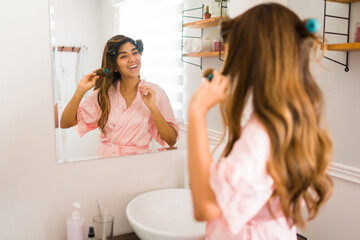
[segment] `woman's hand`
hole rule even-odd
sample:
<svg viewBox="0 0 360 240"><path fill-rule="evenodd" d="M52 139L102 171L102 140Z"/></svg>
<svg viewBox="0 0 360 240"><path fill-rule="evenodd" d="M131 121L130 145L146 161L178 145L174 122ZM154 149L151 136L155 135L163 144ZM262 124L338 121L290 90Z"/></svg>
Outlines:
<svg viewBox="0 0 360 240"><path fill-rule="evenodd" d="M209 221L220 218L223 213L216 200L215 194L209 184L210 171L210 167L213 162L212 156L209 147L209 143L206 116L207 111L216 104L226 100L227 96L226 94L229 83L228 79L217 71L213 71L214 76L211 82L206 79L192 97L189 104L188 125L188 169L192 195L194 216L196 220L205 221Z"/></svg>
<svg viewBox="0 0 360 240"><path fill-rule="evenodd" d="M83 77L80 81L78 85L77 90L78 90L84 93L86 92L94 86L96 82L100 77L95 72L91 72Z"/></svg>
<svg viewBox="0 0 360 240"><path fill-rule="evenodd" d="M229 80L225 76L220 74L219 72L214 70L213 72L214 76L211 82L204 78L203 82L199 89L195 92L190 101L189 106L189 111L197 111L201 113L206 114L210 108L226 99L226 91L229 84Z"/></svg>
<svg viewBox="0 0 360 240"><path fill-rule="evenodd" d="M140 95L142 99L146 106L150 109L156 107L155 101L156 97L156 93L151 87L147 86L139 86L138 89L140 93Z"/></svg>

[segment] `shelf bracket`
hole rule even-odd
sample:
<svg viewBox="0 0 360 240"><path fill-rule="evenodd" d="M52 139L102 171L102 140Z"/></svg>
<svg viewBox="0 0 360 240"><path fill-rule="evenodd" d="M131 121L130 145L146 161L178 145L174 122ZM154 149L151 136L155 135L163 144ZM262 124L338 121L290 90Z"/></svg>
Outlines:
<svg viewBox="0 0 360 240"><path fill-rule="evenodd" d="M184 18L190 18L201 19L202 21L204 14L204 4L202 4L202 7L195 8L191 9L183 10L182 13L182 29L181 48L181 61L198 67L202 70L202 58L200 58L200 64L198 64L184 60L184 38L202 38L203 36L203 29L201 29L201 35L200 37L196 36L184 36ZM192 16L188 16L184 14L191 11L195 11L197 10L201 10L201 17Z"/></svg>
<svg viewBox="0 0 360 240"><path fill-rule="evenodd" d="M222 47L221 49L222 43L221 28L220 29L220 36L219 51L219 59L220 61L224 61L225 60L221 58L221 53ZM223 14L222 16L223 10L223 8L227 9L228 8L226 4L226 6L223 6L223 1L221 1L220 16L222 20Z"/></svg>
<svg viewBox="0 0 360 240"><path fill-rule="evenodd" d="M326 9L327 11L327 0L325 0L324 3L324 11L323 30L323 38L325 41L325 34L339 35L346 36L347 38L347 43L349 43L350 25L351 4L351 2L347 3L348 5L348 17L344 17L332 15L328 15ZM324 29L326 29L326 19L327 17L331 18L335 18L345 20L347 20L348 23L347 28L347 32L346 34L342 33L332 32L328 32ZM348 72L349 70L349 64L348 66L349 60L349 53L350 52L346 51L346 62L344 63L340 62L328 57L324 56L324 58L334 62L343 66L345 66L345 72Z"/></svg>

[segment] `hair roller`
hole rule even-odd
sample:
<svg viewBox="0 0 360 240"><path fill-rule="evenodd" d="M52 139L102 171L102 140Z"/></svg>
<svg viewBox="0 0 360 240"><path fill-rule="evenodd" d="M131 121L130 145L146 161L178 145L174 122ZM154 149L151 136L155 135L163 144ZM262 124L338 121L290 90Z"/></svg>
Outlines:
<svg viewBox="0 0 360 240"><path fill-rule="evenodd" d="M307 20L306 20L305 24L305 28L308 29L306 30L312 34L314 34L319 30L321 26L320 22L316 19L315 18L311 18Z"/></svg>
<svg viewBox="0 0 360 240"><path fill-rule="evenodd" d="M104 77L109 74L109 70L106 68L102 68L98 69L94 71L97 75L101 77L101 78Z"/></svg>
<svg viewBox="0 0 360 240"><path fill-rule="evenodd" d="M138 39L140 40L136 40L135 43L135 45L140 54L142 54L144 49L142 40Z"/></svg>

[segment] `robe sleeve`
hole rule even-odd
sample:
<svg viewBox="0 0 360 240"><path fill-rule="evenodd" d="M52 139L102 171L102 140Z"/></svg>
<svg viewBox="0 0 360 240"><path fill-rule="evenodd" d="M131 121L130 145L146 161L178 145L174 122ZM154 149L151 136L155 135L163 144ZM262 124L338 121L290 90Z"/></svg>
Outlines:
<svg viewBox="0 0 360 240"><path fill-rule="evenodd" d="M88 132L97 128L98 126L98 120L100 116L101 112L101 110L97 100L98 92L99 91L95 90L86 97L80 104L78 108L77 115L77 124L75 127L75 129L78 133L80 137L87 133Z"/></svg>
<svg viewBox="0 0 360 240"><path fill-rule="evenodd" d="M170 101L164 90L160 87L156 85L155 85L154 89L156 92L156 105L162 115L166 121L167 122L176 130L177 134L177 140L179 137L179 126L177 122L173 111L171 105ZM161 138L152 116L151 115L150 122L150 133L153 138L160 144L163 146L167 145L165 141Z"/></svg>
<svg viewBox="0 0 360 240"><path fill-rule="evenodd" d="M264 128L259 123L244 127L241 138L235 143L230 153L227 157L223 157L218 164L213 163L210 168L210 185L215 194L217 202L222 211L222 216L228 224L230 231L234 234L238 234L248 221L249 222L265 205L273 192L273 178L267 173L266 166L270 151L270 140L268 135Z"/></svg>

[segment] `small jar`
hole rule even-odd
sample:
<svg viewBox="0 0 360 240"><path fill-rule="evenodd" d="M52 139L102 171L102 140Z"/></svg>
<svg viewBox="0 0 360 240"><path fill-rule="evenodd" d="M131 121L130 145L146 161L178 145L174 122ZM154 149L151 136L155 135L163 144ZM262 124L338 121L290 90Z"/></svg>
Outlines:
<svg viewBox="0 0 360 240"><path fill-rule="evenodd" d="M213 40L213 51L219 51L220 47L222 52L223 50L224 52L224 44L222 41L220 44L220 40Z"/></svg>
<svg viewBox="0 0 360 240"><path fill-rule="evenodd" d="M355 42L360 42L360 22L357 22L356 25L355 38Z"/></svg>

